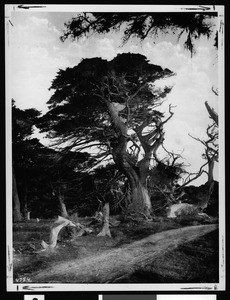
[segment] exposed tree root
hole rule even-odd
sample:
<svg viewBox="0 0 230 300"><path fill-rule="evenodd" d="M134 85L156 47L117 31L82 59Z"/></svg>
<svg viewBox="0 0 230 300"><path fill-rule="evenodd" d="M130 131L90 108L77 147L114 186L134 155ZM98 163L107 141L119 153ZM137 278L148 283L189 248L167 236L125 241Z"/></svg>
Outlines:
<svg viewBox="0 0 230 300"><path fill-rule="evenodd" d="M51 229L50 235L49 244L48 244L44 241L41 242L41 244L44 249L44 250L51 249L55 248L56 247L58 235L61 229L66 226L71 226L76 227L76 224L75 224L69 220L60 216L58 216L58 218L54 223L52 228Z"/></svg>

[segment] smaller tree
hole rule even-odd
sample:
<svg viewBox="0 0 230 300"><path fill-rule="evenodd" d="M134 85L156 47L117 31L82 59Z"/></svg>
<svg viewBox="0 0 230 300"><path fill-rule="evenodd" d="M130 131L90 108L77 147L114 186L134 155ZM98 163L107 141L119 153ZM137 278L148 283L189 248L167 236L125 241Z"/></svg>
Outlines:
<svg viewBox="0 0 230 300"><path fill-rule="evenodd" d="M207 207L209 200L213 190L214 184L214 175L213 177L214 166L215 162L218 162L218 129L217 124L214 120L213 124L208 126L206 132L208 139L206 140L202 140L196 137L190 136L204 145L205 149L205 151L203 155L202 156L206 161L205 165L208 165L208 170L207 172L202 169L202 172L206 172L208 176L208 179L206 184L208 187L208 191L207 196L204 202L204 207Z"/></svg>
<svg viewBox="0 0 230 300"><path fill-rule="evenodd" d="M33 168L36 163L36 154L38 149L42 147L42 146L37 139L31 139L32 134L40 112L35 109L30 109L22 110L16 107L14 99L12 101L12 143L13 175L13 192L14 214L14 222L21 221L22 217L22 211L26 217L27 206L27 202L28 186L30 179L30 172ZM23 209L21 207L23 203Z"/></svg>
<svg viewBox="0 0 230 300"><path fill-rule="evenodd" d="M73 188L74 184L75 184L77 175L76 170L82 162L86 162L90 155L88 153L70 152L67 153L63 152L59 152L53 153L51 157L49 158L50 160L49 170L50 174L49 180L50 186L52 190L52 194L58 199L60 209L60 213L62 217L67 218L68 216L68 212L66 206L65 198L68 198L68 194L70 193Z"/></svg>
<svg viewBox="0 0 230 300"><path fill-rule="evenodd" d="M61 151L57 151L53 149L49 148L44 148L42 152L40 152L39 163L37 166L36 174L40 181L36 183L47 195L47 196L53 199L53 204L59 208L57 209L53 208L53 215L58 209L58 214L65 218L69 217L68 211L66 205L67 203L71 204L69 209L75 204L77 204L77 199L76 195L78 191L77 183L79 178L79 167L82 163L86 162L89 157L89 153L69 152ZM40 192L40 197L44 199L44 194Z"/></svg>

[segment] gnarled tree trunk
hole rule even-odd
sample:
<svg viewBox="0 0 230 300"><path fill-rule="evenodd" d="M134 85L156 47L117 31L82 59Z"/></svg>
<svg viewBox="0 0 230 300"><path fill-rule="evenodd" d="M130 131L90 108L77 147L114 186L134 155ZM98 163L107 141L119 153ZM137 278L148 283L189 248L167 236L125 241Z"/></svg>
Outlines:
<svg viewBox="0 0 230 300"><path fill-rule="evenodd" d="M150 216L151 207L151 203L149 198L147 189L143 186L139 172L139 168L135 164L132 157L127 153L127 145L129 138L128 133L128 129L127 125L123 122L119 116L117 111L112 103L106 100L106 103L110 112L118 137L115 142L111 144L112 148L113 159L117 166L121 171L128 179L130 186L131 192L132 204L130 208L130 213L134 214L138 218L144 215Z"/></svg>
<svg viewBox="0 0 230 300"><path fill-rule="evenodd" d="M164 122L159 117L155 117L155 129L144 135L143 131L149 124L150 120L146 117L141 125L136 127L134 130L144 151L144 156L142 160L137 163L135 162L136 157L132 157L127 151L127 143L131 138L128 134L128 122L124 122L122 118L120 118L119 113L114 104L106 99L104 99L107 105L113 122L117 137L112 144L111 142L113 159L117 166L128 179L131 191L132 203L130 207L130 213L138 218L142 217L149 218L151 211L151 203L147 188L147 178L151 159L156 156L156 151L163 142L164 138L163 125L172 117L171 106L169 108L170 115Z"/></svg>
<svg viewBox="0 0 230 300"><path fill-rule="evenodd" d="M127 138L124 136L120 136L119 143L117 146L113 148L113 157L116 164L121 171L125 174L128 179L130 187L131 192L131 196L132 202L128 209L129 209L129 213L133 215L133 217L138 218L149 217L151 210L151 204L149 195L146 187L143 182L143 179L139 173L140 169L137 165L136 167L126 150L127 144Z"/></svg>

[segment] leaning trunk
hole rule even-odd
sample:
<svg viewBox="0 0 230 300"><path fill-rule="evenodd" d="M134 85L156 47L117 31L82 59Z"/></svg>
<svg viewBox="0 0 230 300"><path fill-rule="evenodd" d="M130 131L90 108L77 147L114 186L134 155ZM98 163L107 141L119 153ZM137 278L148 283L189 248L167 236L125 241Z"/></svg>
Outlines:
<svg viewBox="0 0 230 300"><path fill-rule="evenodd" d="M13 213L13 221L15 222L19 222L23 219L22 218L20 210L20 202L18 194L16 179L14 169L13 171L13 206L14 204Z"/></svg>
<svg viewBox="0 0 230 300"><path fill-rule="evenodd" d="M210 159L208 163L208 182L210 183L214 181L214 175L213 177L214 167L214 159Z"/></svg>
<svg viewBox="0 0 230 300"><path fill-rule="evenodd" d="M111 237L111 235L109 227L109 203L105 203L104 207L103 208L103 227L101 231L98 235L99 236L107 236Z"/></svg>
<svg viewBox="0 0 230 300"><path fill-rule="evenodd" d="M58 197L60 208L61 216L65 218L68 218L68 214L65 203L64 202L64 196L61 192L60 190L58 196Z"/></svg>
<svg viewBox="0 0 230 300"><path fill-rule="evenodd" d="M208 207L212 193L213 193L214 183L213 171L214 169L214 161L213 159L209 159L208 164L208 180L205 184L206 186L206 190L205 195L204 195L202 200L199 205L202 210L203 210Z"/></svg>
<svg viewBox="0 0 230 300"><path fill-rule="evenodd" d="M22 205L23 205L22 210L23 214L23 218L26 220L30 220L28 218L28 191L27 182L25 179L24 188L24 193Z"/></svg>
<svg viewBox="0 0 230 300"><path fill-rule="evenodd" d="M205 208L209 205L210 199L213 192L214 184L214 178L213 174L214 168L214 163L215 163L213 159L210 159L208 165L208 188L206 200L206 204Z"/></svg>

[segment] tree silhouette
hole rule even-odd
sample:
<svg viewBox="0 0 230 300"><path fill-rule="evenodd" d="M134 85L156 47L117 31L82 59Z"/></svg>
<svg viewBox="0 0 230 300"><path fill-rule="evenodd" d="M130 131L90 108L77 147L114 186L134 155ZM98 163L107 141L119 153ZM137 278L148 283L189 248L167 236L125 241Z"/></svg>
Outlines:
<svg viewBox="0 0 230 300"><path fill-rule="evenodd" d="M192 56L195 52L195 41L202 36L209 38L213 31L213 27L212 19L218 15L214 12L204 12L200 13L188 12L155 12L150 13L144 12L146 13L80 13L70 21L65 23L65 29L61 38L62 42L68 38L79 39L85 36L89 36L93 33L103 34L107 33L111 30L118 31L124 29L122 41L124 45L131 37L137 37L142 41L147 37L151 37L155 38L160 34L167 34L170 32L177 36L178 40L184 38L184 47L190 51ZM216 30L215 42L214 46L217 47L218 32Z"/></svg>
<svg viewBox="0 0 230 300"><path fill-rule="evenodd" d="M206 163L202 166L208 165L208 173L207 171L208 179L206 184L208 187L208 191L206 199L206 205L207 207L210 198L213 191L214 185L214 178L213 174L215 162L218 162L219 155L218 144L218 126L214 119L212 123L212 124L207 127L206 132L208 139L206 140L201 140L200 138L194 137L190 135L192 138L198 141L204 145L204 152L202 156L206 161ZM203 169L202 167L202 172L205 172Z"/></svg>
<svg viewBox="0 0 230 300"><path fill-rule="evenodd" d="M28 185L28 181L30 181L30 172L36 164L36 158L37 149L41 148L42 146L36 138L32 139L31 136L33 132L33 127L36 123L37 118L41 113L35 109L30 109L22 110L16 107L14 99L12 102L12 147L13 169L13 191L14 213L14 222L21 221L22 217L21 213L21 204L23 204L22 210L25 218L27 207ZM19 192L21 196L21 202L19 196Z"/></svg>
<svg viewBox="0 0 230 300"><path fill-rule="evenodd" d="M168 87L161 89L155 87L155 81L173 75L171 71L149 63L143 55L126 53L119 55L109 62L99 58L85 59L75 67L59 71L51 86L55 92L48 102L50 110L40 118L39 128L44 132L48 132L48 136L53 139L58 146L66 151L73 150L78 151L91 150L91 167L95 167L103 162L113 160L116 166L127 178L131 189L132 204L129 208L130 213L140 216L149 216L151 205L147 189L147 181L148 173L151 163L157 155L157 150L164 140L164 124L173 116L172 107L169 106L168 118L156 109L172 88Z"/></svg>

